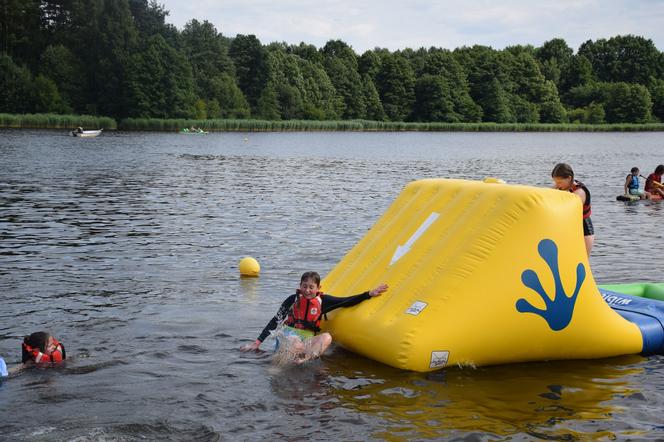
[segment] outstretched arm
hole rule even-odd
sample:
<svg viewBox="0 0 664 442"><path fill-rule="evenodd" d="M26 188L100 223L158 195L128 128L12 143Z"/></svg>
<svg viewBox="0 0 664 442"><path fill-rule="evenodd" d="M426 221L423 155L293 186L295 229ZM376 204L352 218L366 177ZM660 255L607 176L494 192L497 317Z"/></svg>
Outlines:
<svg viewBox="0 0 664 442"><path fill-rule="evenodd" d="M373 289L369 292L369 296L374 297L382 295L384 292L388 290L389 286L385 283L380 283L377 287Z"/></svg>
<svg viewBox="0 0 664 442"><path fill-rule="evenodd" d="M372 297L380 296L389 288L387 284L382 283L376 287L376 288L358 295L347 297L337 297L330 295L325 295L323 298L323 314L327 313L335 309L342 307L350 307L358 304Z"/></svg>
<svg viewBox="0 0 664 442"><path fill-rule="evenodd" d="M240 349L242 351L251 351L258 350L262 342L267 338L272 330L276 329L280 322L284 320L295 299L296 295L291 295L281 305L277 313L265 327L256 340L251 343L243 345Z"/></svg>

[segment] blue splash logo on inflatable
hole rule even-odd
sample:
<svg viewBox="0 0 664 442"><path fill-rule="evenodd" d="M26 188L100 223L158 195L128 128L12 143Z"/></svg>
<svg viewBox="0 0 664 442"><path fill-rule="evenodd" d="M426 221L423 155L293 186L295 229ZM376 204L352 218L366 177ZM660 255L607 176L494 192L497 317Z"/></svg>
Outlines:
<svg viewBox="0 0 664 442"><path fill-rule="evenodd" d="M585 279L586 273L584 265L579 263L576 269L577 281L573 295L568 297L562 285L558 263L558 250L554 241L545 238L538 244L538 252L550 268L555 284L555 295L553 301L543 288L536 272L530 269L524 271L521 278L524 285L538 293L546 305L545 309L537 309L525 299L521 298L516 303L516 309L521 313L533 313L544 318L551 329L557 331L564 329L571 321L576 300L580 289Z"/></svg>

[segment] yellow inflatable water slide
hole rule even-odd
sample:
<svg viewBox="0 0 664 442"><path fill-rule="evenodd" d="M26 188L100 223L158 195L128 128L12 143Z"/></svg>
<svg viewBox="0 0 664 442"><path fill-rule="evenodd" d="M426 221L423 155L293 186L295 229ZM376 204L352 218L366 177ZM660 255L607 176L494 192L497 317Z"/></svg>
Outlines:
<svg viewBox="0 0 664 442"><path fill-rule="evenodd" d="M355 245L322 282L323 290L333 294L361 292L384 281L391 287L386 294L353 307L332 311L323 327L332 333L335 342L354 352L398 368L419 371L429 371L452 365L482 366L523 361L604 357L640 353L644 344L639 328L616 313L603 299L592 276L583 240L580 200L571 193L535 187L501 184L496 180L474 181L443 179L428 179L410 183L359 243Z"/></svg>

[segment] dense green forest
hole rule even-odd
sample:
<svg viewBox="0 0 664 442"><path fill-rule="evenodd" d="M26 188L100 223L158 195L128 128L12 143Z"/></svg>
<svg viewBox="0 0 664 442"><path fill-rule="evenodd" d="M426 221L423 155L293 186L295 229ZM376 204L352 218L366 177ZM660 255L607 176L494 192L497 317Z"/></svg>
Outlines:
<svg viewBox="0 0 664 442"><path fill-rule="evenodd" d="M514 46L499 50L484 46L463 47L452 50L432 47L394 51L378 48L359 54L341 40L330 40L322 49L309 44L263 43L253 35L224 36L211 22L191 20L181 30L166 22L168 11L155 0L3 0L0 15L0 113L40 113L105 115L118 119L167 119L356 120L458 123L649 123L664 122L664 56L648 38L630 35L584 42L576 52L558 37L539 46Z"/></svg>

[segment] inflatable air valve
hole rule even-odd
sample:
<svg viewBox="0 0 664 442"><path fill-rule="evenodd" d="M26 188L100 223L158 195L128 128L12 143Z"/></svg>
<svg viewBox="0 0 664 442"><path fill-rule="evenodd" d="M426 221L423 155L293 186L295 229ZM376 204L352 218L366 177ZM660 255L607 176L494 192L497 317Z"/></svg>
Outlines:
<svg viewBox="0 0 664 442"><path fill-rule="evenodd" d="M260 266L257 260L251 257L246 257L240 260L239 267L240 275L247 277L255 277L259 275L260 271Z"/></svg>

